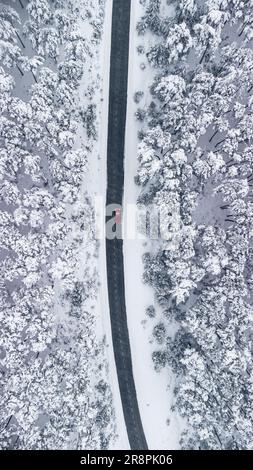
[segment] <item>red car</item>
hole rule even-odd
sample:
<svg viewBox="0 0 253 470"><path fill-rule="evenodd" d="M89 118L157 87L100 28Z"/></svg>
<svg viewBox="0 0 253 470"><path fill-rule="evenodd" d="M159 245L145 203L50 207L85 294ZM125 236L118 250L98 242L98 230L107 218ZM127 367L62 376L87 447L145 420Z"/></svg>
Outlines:
<svg viewBox="0 0 253 470"><path fill-rule="evenodd" d="M121 210L122 209L118 208L116 209L115 210L115 222L117 225L121 224Z"/></svg>

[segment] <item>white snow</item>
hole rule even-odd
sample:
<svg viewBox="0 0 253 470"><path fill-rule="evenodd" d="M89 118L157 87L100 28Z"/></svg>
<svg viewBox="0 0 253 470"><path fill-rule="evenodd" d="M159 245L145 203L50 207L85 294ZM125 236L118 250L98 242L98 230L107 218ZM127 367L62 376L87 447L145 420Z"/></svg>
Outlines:
<svg viewBox="0 0 253 470"><path fill-rule="evenodd" d="M159 315L159 308L155 303L153 290L142 282L143 267L142 260L142 255L148 248L150 242L136 239L132 240L124 239L124 258L126 305L133 364L133 370L137 395L142 422L149 449L178 449L180 430L182 424L180 418L170 410L173 398L173 376L169 377L167 368L158 373L154 369L151 356L154 347L151 341L152 329L157 320L147 319L145 312L146 308L153 303ZM139 126L135 119L134 114L138 106L143 107L144 101L148 102L149 96L148 88L152 82L153 72L147 63L145 55L138 55L136 47L151 38L147 37L139 37L136 33L136 24L142 13L140 4L135 0L132 4L130 39L128 98L128 106L126 132L125 161L125 179L123 213L126 214L127 204L135 204L140 189L134 183L137 167L137 148L138 142L137 133ZM139 105L135 104L133 97L134 93L139 90L144 91L144 97ZM144 62L147 67L142 71L139 65ZM171 421L167 425L167 419Z"/></svg>

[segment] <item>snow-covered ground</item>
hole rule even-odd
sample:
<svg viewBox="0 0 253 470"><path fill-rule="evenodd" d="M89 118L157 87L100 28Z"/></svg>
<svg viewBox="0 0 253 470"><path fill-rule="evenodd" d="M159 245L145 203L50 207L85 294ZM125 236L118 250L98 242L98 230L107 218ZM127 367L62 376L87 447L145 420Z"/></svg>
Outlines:
<svg viewBox="0 0 253 470"><path fill-rule="evenodd" d="M173 377L168 377L168 369L164 369L158 373L154 370L151 356L154 349L152 342L152 330L156 320L148 320L144 312L149 305L154 305L159 315L159 309L155 302L153 290L142 282L143 267L142 260L143 253L148 251L149 241L141 240L132 240L124 239L124 260L126 303L130 341L131 345L134 377L137 395L142 422L149 449L179 449L179 437L182 423L179 417L170 410L173 398ZM137 108L133 98L135 92L139 90L144 92L144 97L140 104L142 108L146 99L148 103L149 95L148 88L152 82L153 72L147 62L145 55L138 55L136 47L152 39L147 36L139 37L136 32L136 24L142 13L141 6L138 1L133 1L132 5L130 38L128 104L126 133L125 164L124 204L123 211L126 215L127 204L135 204L138 196L139 190L134 181L137 170L137 147L138 143L137 132L139 127L134 115ZM143 71L140 65L145 63L146 67Z"/></svg>
<svg viewBox="0 0 253 470"><path fill-rule="evenodd" d="M98 198L104 205L106 200L107 168L107 132L109 93L110 55L111 31L112 9L112 0L106 0L104 28L100 54L100 65L98 73L102 75L102 86L98 98L97 105L100 110L98 135L99 139L96 146L96 149L90 160L90 187L93 188L93 196ZM108 375L112 393L115 412L117 437L111 450L125 450L129 449L129 444L125 424L119 389L117 374L114 356L110 320L110 316L108 296L106 262L105 237L100 241L98 261L99 283L99 290L96 305L98 333L106 338L106 346L105 350L109 367Z"/></svg>

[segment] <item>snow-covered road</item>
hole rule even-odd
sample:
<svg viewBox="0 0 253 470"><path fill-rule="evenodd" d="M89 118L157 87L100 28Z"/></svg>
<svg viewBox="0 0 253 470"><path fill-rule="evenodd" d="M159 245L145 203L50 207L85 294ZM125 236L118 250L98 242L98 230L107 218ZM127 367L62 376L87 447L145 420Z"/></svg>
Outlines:
<svg viewBox="0 0 253 470"><path fill-rule="evenodd" d="M109 111L108 124L107 161L107 194L106 199L107 207L111 204L122 205L124 178L124 157L127 98L129 42L129 31L131 0L113 0L111 55L110 69ZM131 449L145 450L147 446L140 417L132 369L131 353L129 339L125 304L124 273L122 241L119 237L110 240L107 236L106 243L107 269L108 288L111 322L113 344L121 397L128 436Z"/></svg>

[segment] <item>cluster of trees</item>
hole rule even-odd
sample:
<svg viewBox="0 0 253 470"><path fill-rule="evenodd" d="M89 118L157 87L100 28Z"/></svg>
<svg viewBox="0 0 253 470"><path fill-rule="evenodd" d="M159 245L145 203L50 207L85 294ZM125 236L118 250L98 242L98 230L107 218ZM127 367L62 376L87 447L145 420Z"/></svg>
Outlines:
<svg viewBox="0 0 253 470"><path fill-rule="evenodd" d="M252 404L252 260L253 196L252 192L253 126L253 53L251 45L253 17L252 1L222 0L211 1L183 0L169 3L167 16L161 15L161 0L150 0L145 2L145 14L136 27L141 35L150 29L156 36L156 43L147 53L147 59L157 71L150 93L150 105L142 111L145 116L138 153L139 167L136 181L142 188L139 203L155 205L160 213L161 225L165 214L167 236L153 243L154 249L144 256L145 280L154 287L158 301L163 308L165 326L172 322L177 324L177 333L172 337L168 335L154 356L155 367L168 365L176 373L175 406L188 421L188 426L181 439L182 448L211 449L251 449L253 427Z"/></svg>
<svg viewBox="0 0 253 470"><path fill-rule="evenodd" d="M79 137L83 117L79 109L80 85L84 96L90 84L81 82L86 69L93 66L94 46L98 49L104 13L104 0L100 0L95 7L91 0L83 0L79 2L58 0L22 0L0 4L0 101L1 105L0 126L0 230L1 248L0 321L1 329L0 352L1 395L0 402L0 445L2 449L106 448L114 434L113 413L111 393L106 381L106 367L102 345L96 337L95 318L90 305L96 299L97 275L92 259L96 256L97 245L93 231L94 212L91 198L85 188L85 176L89 154L92 147L92 135L81 141Z"/></svg>

